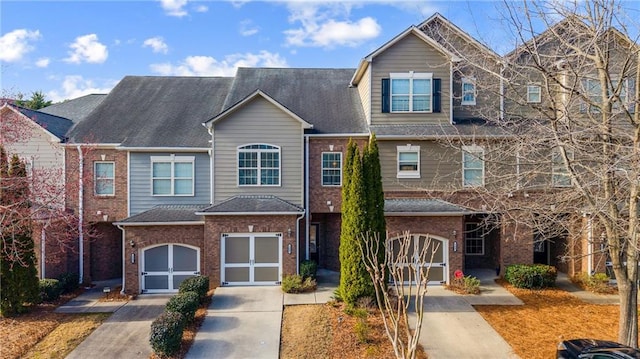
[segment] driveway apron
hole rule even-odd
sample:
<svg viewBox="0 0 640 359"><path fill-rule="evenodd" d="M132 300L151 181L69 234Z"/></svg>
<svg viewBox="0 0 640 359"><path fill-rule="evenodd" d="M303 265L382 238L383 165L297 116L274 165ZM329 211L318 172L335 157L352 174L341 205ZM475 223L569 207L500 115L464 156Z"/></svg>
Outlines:
<svg viewBox="0 0 640 359"><path fill-rule="evenodd" d="M117 310L73 351L68 355L66 359L82 359L98 357L102 359L109 358L119 359L124 358L149 358L152 352L149 342L150 326L152 321L163 312L170 295L141 295Z"/></svg>
<svg viewBox="0 0 640 359"><path fill-rule="evenodd" d="M187 359L203 358L214 359L232 358L273 359L279 358L280 334L283 306L283 296L281 288L277 287L220 287L216 289L205 319L197 334L194 342L186 356Z"/></svg>

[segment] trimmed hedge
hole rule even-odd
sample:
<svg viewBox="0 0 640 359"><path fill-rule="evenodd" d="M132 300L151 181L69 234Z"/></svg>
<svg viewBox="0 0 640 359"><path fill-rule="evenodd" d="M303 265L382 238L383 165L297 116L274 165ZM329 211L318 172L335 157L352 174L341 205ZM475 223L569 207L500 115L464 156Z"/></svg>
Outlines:
<svg viewBox="0 0 640 359"><path fill-rule="evenodd" d="M200 303L203 303L207 297L207 293L209 289L209 276L196 276L185 279L180 285L179 288L179 293L190 292L195 292L198 294Z"/></svg>
<svg viewBox="0 0 640 359"><path fill-rule="evenodd" d="M311 260L305 260L300 263L300 274L304 279L309 278L316 279L317 268L317 264L315 261Z"/></svg>
<svg viewBox="0 0 640 359"><path fill-rule="evenodd" d="M168 312L177 312L182 314L186 323L192 322L195 317L195 313L198 308L200 300L198 293L192 291L186 292L179 293L171 298L167 303L165 310Z"/></svg>
<svg viewBox="0 0 640 359"><path fill-rule="evenodd" d="M537 289L551 287L555 286L555 282L557 277L557 271L555 267L547 265L537 264L529 265L519 264L507 266L506 269L504 278L511 284L518 288Z"/></svg>
<svg viewBox="0 0 640 359"><path fill-rule="evenodd" d="M150 334L150 343L154 353L160 356L171 356L177 353L180 349L185 323L184 317L181 313L165 311L152 322Z"/></svg>
<svg viewBox="0 0 640 359"><path fill-rule="evenodd" d="M58 279L63 290L63 293L69 293L74 291L79 288L79 275L76 273L68 272L60 275Z"/></svg>
<svg viewBox="0 0 640 359"><path fill-rule="evenodd" d="M54 301L58 299L63 292L63 288L59 280L55 279L41 279L39 282L39 286L40 296L41 300L48 302Z"/></svg>

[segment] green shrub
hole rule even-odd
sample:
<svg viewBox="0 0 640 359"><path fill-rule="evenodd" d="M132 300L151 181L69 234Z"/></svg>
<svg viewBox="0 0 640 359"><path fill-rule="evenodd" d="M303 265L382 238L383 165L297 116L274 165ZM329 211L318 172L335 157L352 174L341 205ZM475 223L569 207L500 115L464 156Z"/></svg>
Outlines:
<svg viewBox="0 0 640 359"><path fill-rule="evenodd" d="M610 280L609 276L605 273L597 273L590 275L587 273L583 273L579 275L572 278L572 281L576 283L581 287L587 290L595 293L604 294L613 294L616 292L616 288L610 284Z"/></svg>
<svg viewBox="0 0 640 359"><path fill-rule="evenodd" d="M63 289L61 284L59 280L55 279L40 279L39 284L40 298L44 301L49 302L54 301L58 299L62 293Z"/></svg>
<svg viewBox="0 0 640 359"><path fill-rule="evenodd" d="M518 288L537 289L551 287L555 286L555 282L557 277L557 271L555 267L547 265L538 264L528 265L519 264L517 265L511 265L506 267L505 278L508 282Z"/></svg>
<svg viewBox="0 0 640 359"><path fill-rule="evenodd" d="M360 319L356 324L354 327L354 330L359 342L363 344L368 342L369 340L370 327L366 321L366 319Z"/></svg>
<svg viewBox="0 0 640 359"><path fill-rule="evenodd" d="M303 279L302 276L295 274L291 275L284 275L282 280L281 287L283 292L288 293L299 293L308 292L312 291L316 289L317 285L316 281L314 279L310 278Z"/></svg>
<svg viewBox="0 0 640 359"><path fill-rule="evenodd" d="M306 260L300 263L300 275L304 278L309 278L316 279L317 269L317 264L315 261L311 260Z"/></svg>
<svg viewBox="0 0 640 359"><path fill-rule="evenodd" d="M167 302L165 310L169 312L177 312L182 314L187 323L192 321L195 317L195 313L198 308L200 300L198 293L194 292L182 292L174 296Z"/></svg>
<svg viewBox="0 0 640 359"><path fill-rule="evenodd" d="M165 311L152 322L150 334L150 344L155 354L159 356L171 356L177 353L180 349L185 323L182 313Z"/></svg>
<svg viewBox="0 0 640 359"><path fill-rule="evenodd" d="M467 294L480 294L480 280L475 277L471 276L464 276L459 278L454 278L451 282L449 288L454 291L458 293Z"/></svg>
<svg viewBox="0 0 640 359"><path fill-rule="evenodd" d="M79 275L76 273L68 272L60 275L58 279L62 288L63 293L70 293L74 291L79 288Z"/></svg>
<svg viewBox="0 0 640 359"><path fill-rule="evenodd" d="M357 307L353 305L347 305L344 311L347 315L362 319L366 319L368 315L366 308Z"/></svg>
<svg viewBox="0 0 640 359"><path fill-rule="evenodd" d="M209 276L196 276L185 279L180 285L179 288L179 293L188 292L195 292L198 294L200 303L204 303L207 297L207 293L209 289Z"/></svg>

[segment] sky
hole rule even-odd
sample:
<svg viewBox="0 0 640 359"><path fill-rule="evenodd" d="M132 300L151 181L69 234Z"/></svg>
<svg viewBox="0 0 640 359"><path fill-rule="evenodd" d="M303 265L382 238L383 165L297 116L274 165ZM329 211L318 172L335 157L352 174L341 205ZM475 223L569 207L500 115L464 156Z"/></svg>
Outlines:
<svg viewBox="0 0 640 359"><path fill-rule="evenodd" d="M57 102L93 93L107 93L126 75L153 76L233 76L237 67L356 68L361 59L412 25L417 25L437 12L500 53L508 51L512 45L505 38L505 26L501 24L502 3L489 1L404 1L382 0L356 1L345 0L305 1L198 1L185 0L101 1L58 1L0 0L0 97L14 97L21 92L27 99L35 91L42 91L48 99Z"/></svg>

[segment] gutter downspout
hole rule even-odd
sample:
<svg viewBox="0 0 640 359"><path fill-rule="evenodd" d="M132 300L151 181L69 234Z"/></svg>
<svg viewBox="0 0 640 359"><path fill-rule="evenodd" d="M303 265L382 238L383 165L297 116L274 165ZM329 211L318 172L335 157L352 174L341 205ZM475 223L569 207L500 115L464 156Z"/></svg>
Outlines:
<svg viewBox="0 0 640 359"><path fill-rule="evenodd" d="M210 204L214 204L214 150L213 152L214 144L214 131L212 127L209 127L204 124L202 125L206 127L208 132L211 137L211 147L208 151L210 158Z"/></svg>
<svg viewBox="0 0 640 359"><path fill-rule="evenodd" d="M504 69L504 63L500 68L500 114L499 116L501 123L504 119Z"/></svg>
<svg viewBox="0 0 640 359"><path fill-rule="evenodd" d="M593 239L593 229L592 218L588 216L587 223L587 236L588 234L587 243L587 256L588 274L591 276L593 273L593 244L594 246Z"/></svg>
<svg viewBox="0 0 640 359"><path fill-rule="evenodd" d="M450 119L449 121L451 125L452 124L454 123L453 114L453 76L454 66L453 61L450 61L449 82L450 87L449 94L450 92L449 101L449 109L450 115L449 113Z"/></svg>
<svg viewBox="0 0 640 359"><path fill-rule="evenodd" d="M40 278L42 279L46 278L46 252L45 254L46 248L45 242L46 240L46 226L48 225L44 225L41 230L41 269Z"/></svg>
<svg viewBox="0 0 640 359"><path fill-rule="evenodd" d="M120 294L123 295L125 294L126 271L126 242L125 238L126 238L125 230L121 225L117 225L117 228L121 230L122 232L122 281Z"/></svg>
<svg viewBox="0 0 640 359"><path fill-rule="evenodd" d="M83 242L84 238L83 227L84 218L83 211L83 192L84 188L83 181L83 170L84 162L82 150L80 145L77 145L77 147L79 158L79 174L78 197L78 217L79 245L79 283L83 283L84 265L84 249Z"/></svg>
<svg viewBox="0 0 640 359"><path fill-rule="evenodd" d="M309 209L309 137L305 135L305 158L304 175L305 197L305 212L302 217L306 216L305 223L305 246L306 244L305 253L305 260L309 260L310 256L309 249L309 231L310 227L309 218L311 216L307 216Z"/></svg>

